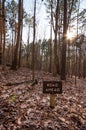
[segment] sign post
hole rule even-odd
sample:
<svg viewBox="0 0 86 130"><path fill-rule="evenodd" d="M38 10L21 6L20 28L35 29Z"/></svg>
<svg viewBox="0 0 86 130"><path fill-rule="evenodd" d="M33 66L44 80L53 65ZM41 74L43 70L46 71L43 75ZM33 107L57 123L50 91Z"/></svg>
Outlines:
<svg viewBox="0 0 86 130"><path fill-rule="evenodd" d="M50 107L53 108L55 107L55 94L62 94L62 81L43 81L43 93L48 94L50 94Z"/></svg>
<svg viewBox="0 0 86 130"><path fill-rule="evenodd" d="M50 107L53 109L55 106L55 94L50 94Z"/></svg>

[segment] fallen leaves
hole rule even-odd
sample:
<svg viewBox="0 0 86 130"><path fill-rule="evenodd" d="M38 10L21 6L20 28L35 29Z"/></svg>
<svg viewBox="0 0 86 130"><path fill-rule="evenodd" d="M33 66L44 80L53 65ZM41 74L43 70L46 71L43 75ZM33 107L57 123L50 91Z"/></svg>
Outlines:
<svg viewBox="0 0 86 130"><path fill-rule="evenodd" d="M48 94L43 94L42 89L42 81L45 80L56 80L59 78L53 77L52 78L52 74L47 73L43 72L35 72L36 77L39 83L32 86L31 87L31 83L26 83L23 81L31 81L31 71L25 68L22 68L17 71L12 71L12 70L5 72L0 73L0 78L1 76L0 83L1 87L0 88L0 130L86 130L86 81L78 79L77 86L74 85L74 79L72 78L67 80L67 82L64 82L63 87L63 93L60 95L56 95L55 100L56 100L56 104L54 109L49 108L50 102L50 95ZM7 83L18 83L21 82L23 83L10 86L3 86Z"/></svg>

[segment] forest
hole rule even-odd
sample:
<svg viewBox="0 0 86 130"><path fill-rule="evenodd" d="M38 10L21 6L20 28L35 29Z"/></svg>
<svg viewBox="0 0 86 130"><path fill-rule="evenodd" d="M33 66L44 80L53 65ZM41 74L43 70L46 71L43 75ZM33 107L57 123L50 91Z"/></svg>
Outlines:
<svg viewBox="0 0 86 130"><path fill-rule="evenodd" d="M77 0L0 0L0 130L86 130L86 10L85 5L82 4L84 0L83 1ZM43 31L47 29L43 25L44 23L42 20L43 13L40 8L46 11L45 22L48 24L48 31ZM28 3L28 10L26 9ZM45 28L43 30L42 25ZM32 8L29 6L31 4ZM41 19L41 24L39 24ZM47 33L49 36L48 38Z"/></svg>

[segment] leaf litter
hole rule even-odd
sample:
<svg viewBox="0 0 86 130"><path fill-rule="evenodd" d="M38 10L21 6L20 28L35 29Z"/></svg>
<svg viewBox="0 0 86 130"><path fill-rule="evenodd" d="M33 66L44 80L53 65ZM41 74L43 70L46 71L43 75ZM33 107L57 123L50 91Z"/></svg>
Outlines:
<svg viewBox="0 0 86 130"><path fill-rule="evenodd" d="M56 80L60 79L57 77L53 77L51 73L42 72L37 71L35 72L35 76L38 81L38 83L33 86L29 83L23 82L25 83L10 86L6 86L7 83L18 83L22 81L31 81L32 77L32 73L31 70L24 68L20 68L20 69L16 71L9 70L0 73L0 130L86 130L86 80L84 79L77 79L77 85L75 86L74 82L74 78L67 78L67 81L63 83L63 93L61 94L56 94L55 99L56 100L55 107L54 109L51 109L49 105L50 105L50 95L48 94L43 94L43 80Z"/></svg>

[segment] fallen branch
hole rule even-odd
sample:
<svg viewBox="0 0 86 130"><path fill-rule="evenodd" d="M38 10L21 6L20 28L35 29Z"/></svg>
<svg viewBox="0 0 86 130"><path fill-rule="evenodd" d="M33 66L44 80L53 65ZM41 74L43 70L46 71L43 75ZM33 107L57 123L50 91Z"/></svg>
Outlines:
<svg viewBox="0 0 86 130"><path fill-rule="evenodd" d="M28 81L16 82L13 83L11 82L6 83L5 86L9 86L18 85L26 83L32 83L31 86L33 86L39 83L38 82L35 78L34 82L33 80L28 80L30 81L26 80Z"/></svg>
<svg viewBox="0 0 86 130"><path fill-rule="evenodd" d="M11 82L6 83L5 86L9 86L18 85L25 83L31 83L33 81L31 80L28 81L16 82L13 83Z"/></svg>

